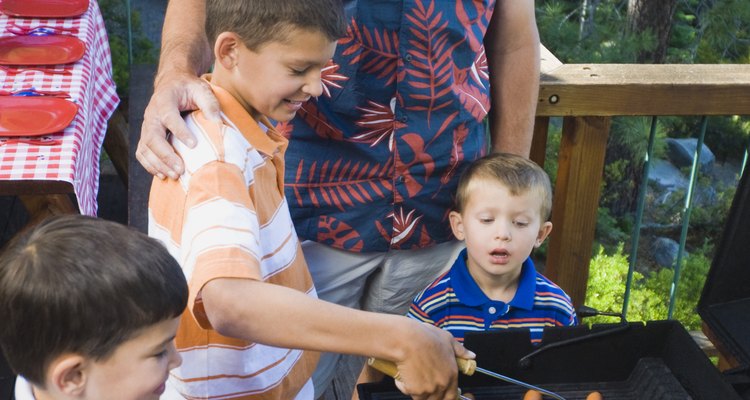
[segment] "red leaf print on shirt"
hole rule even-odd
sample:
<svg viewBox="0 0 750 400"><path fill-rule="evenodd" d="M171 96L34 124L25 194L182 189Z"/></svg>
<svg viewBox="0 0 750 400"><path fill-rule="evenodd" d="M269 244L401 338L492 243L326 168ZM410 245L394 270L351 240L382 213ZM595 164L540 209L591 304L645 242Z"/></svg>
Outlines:
<svg viewBox="0 0 750 400"><path fill-rule="evenodd" d="M464 142L469 134L468 130L464 124L460 124L453 132L453 143L450 156L449 167L441 177L441 184L444 185L448 183L457 171L458 165L464 160L464 155L462 150Z"/></svg>
<svg viewBox="0 0 750 400"><path fill-rule="evenodd" d="M363 243L358 232L344 222L332 217L321 216L318 221L318 232L316 242L339 248L342 248L353 251L358 251L362 249Z"/></svg>
<svg viewBox="0 0 750 400"><path fill-rule="evenodd" d="M419 247L421 248L425 248L431 246L435 244L435 242L430 235L425 224L422 224L420 231L419 242Z"/></svg>
<svg viewBox="0 0 750 400"><path fill-rule="evenodd" d="M455 70L455 84L453 87L454 92L457 94L462 105L468 112L470 112L477 122L481 122L488 113L490 106L490 99L487 93L472 85L467 78L467 70Z"/></svg>
<svg viewBox="0 0 750 400"><path fill-rule="evenodd" d="M471 75L472 79L478 86L485 87L483 81L483 80L488 81L489 79L489 71L487 59L486 54L483 47L481 51L478 55L473 64L471 68Z"/></svg>
<svg viewBox="0 0 750 400"><path fill-rule="evenodd" d="M313 130L317 135L324 139L341 140L343 139L343 135L341 131L330 124L325 116L321 113L319 111L314 101L307 101L297 113L297 117L302 118Z"/></svg>
<svg viewBox="0 0 750 400"><path fill-rule="evenodd" d="M331 59L326 66L321 70L321 77L323 93L330 98L331 96L331 88L341 89L343 87L337 82L349 80L349 78L336 72L340 69L340 65L335 64Z"/></svg>
<svg viewBox="0 0 750 400"><path fill-rule="evenodd" d="M339 40L339 45L345 46L345 50L341 54L345 56L356 54L351 60L349 64L353 65L364 61L361 66L363 71L376 76L380 79L387 78L386 85L392 84L396 78L396 72L397 68L399 41L397 32L389 31L385 29L381 32L374 30L370 31L367 26L360 27L354 20L348 25L346 37Z"/></svg>
<svg viewBox="0 0 750 400"><path fill-rule="evenodd" d="M407 83L416 90L408 96L417 101L417 105L408 107L411 111L426 111L426 120L429 127L432 112L449 106L453 103L451 97L444 97L452 91L450 85L451 71L453 67L452 54L454 48L460 45L461 41L451 44L446 29L448 22L442 20L442 12L435 12L434 3L430 2L426 9L422 1L417 1L416 5L406 17L414 26L409 28L410 33L416 38L408 43L413 47L408 50L408 56L412 58L405 72L412 78Z"/></svg>
<svg viewBox="0 0 750 400"><path fill-rule="evenodd" d="M392 182L389 174L392 167L392 162L381 163L362 163L349 160L345 162L342 158L334 161L312 162L308 165L304 161L300 162L296 171L294 182L286 182L285 186L292 189L298 206L304 206L309 195L308 203L317 208L324 207L335 207L343 212L347 206L370 203L376 198L381 199L392 191ZM312 181L312 177L316 177L317 181ZM301 181L306 176L308 180Z"/></svg>
<svg viewBox="0 0 750 400"><path fill-rule="evenodd" d="M288 122L278 122L274 127L275 131L287 139L290 139L293 128L292 124Z"/></svg>
<svg viewBox="0 0 750 400"><path fill-rule="evenodd" d="M357 107L358 110L362 111L362 118L355 122L359 127L367 128L364 132L353 136L351 140L355 142L368 143L373 147L386 138L388 138L388 147L391 152L393 149L393 132L399 128L405 127L406 125L396 120L394 114L395 98L391 100L390 107L368 100L369 107Z"/></svg>
<svg viewBox="0 0 750 400"><path fill-rule="evenodd" d="M423 182L413 177L410 171L412 166L416 165L424 168L424 180L429 180L435 168L434 159L425 149L424 139L419 134L413 133L407 133L400 138L410 147L414 157L410 160L405 160L400 152L397 156L403 165L400 169L404 177L404 182L408 195L412 197L419 193L423 187Z"/></svg>
<svg viewBox="0 0 750 400"><path fill-rule="evenodd" d="M417 216L416 210L412 210L407 213L406 214L403 208L399 207L398 211L387 216L393 218L393 235L391 239L391 245L396 247L401 243L409 240L409 239L417 230L417 224L422 217L421 215Z"/></svg>
<svg viewBox="0 0 750 400"><path fill-rule="evenodd" d="M469 17L465 7L468 2L464 1L456 1L456 14L464 27L470 47L476 52L482 47L483 43L482 37L484 36L493 12L493 8L479 8L477 11L477 18L472 19ZM479 7L483 7L484 3L481 1L475 1L472 3ZM474 30L477 26L481 32L481 36L477 35Z"/></svg>

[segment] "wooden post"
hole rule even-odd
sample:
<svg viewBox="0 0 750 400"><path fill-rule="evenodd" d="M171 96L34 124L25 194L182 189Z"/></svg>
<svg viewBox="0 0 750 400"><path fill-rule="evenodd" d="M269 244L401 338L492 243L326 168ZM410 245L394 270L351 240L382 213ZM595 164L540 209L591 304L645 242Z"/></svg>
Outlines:
<svg viewBox="0 0 750 400"><path fill-rule="evenodd" d="M571 297L575 306L583 304L585 299L589 267L596 224L600 190L607 141L611 122L609 117L564 117L563 128L560 149L558 170L553 203L552 216L553 229L550 239L545 270L545 275L562 287Z"/></svg>
<svg viewBox="0 0 750 400"><path fill-rule="evenodd" d="M543 166L545 161L549 123L549 117L536 117L535 120L532 143L530 151L530 159L538 164L538 165Z"/></svg>

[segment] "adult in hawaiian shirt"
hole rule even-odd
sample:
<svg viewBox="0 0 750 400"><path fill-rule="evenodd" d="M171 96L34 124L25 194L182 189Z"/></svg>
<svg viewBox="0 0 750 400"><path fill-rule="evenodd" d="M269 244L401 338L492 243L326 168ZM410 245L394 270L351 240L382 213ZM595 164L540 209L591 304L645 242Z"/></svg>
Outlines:
<svg viewBox="0 0 750 400"><path fill-rule="evenodd" d="M339 42L335 56L324 74L324 95L306 104L292 122L277 127L291 139L286 156L286 194L315 284L321 298L347 306L403 314L415 293L451 265L461 247L451 235L447 218L457 181L463 167L489 151L503 151L529 156L539 81L539 41L532 0L476 0L472 1L412 0L394 1L344 0L349 20L348 36ZM167 130L190 146L192 139L178 111L202 108L207 115L218 118L218 106L209 89L196 77L211 65L210 52L203 30L204 0L170 1L164 23L162 52L153 95L145 113L141 139L136 154L139 161L153 175L175 178L182 172L182 163L164 138ZM363 360L324 356L315 375L316 394L329 387L343 398L349 396ZM489 116L489 144L484 121ZM336 383L328 387L336 367Z"/></svg>

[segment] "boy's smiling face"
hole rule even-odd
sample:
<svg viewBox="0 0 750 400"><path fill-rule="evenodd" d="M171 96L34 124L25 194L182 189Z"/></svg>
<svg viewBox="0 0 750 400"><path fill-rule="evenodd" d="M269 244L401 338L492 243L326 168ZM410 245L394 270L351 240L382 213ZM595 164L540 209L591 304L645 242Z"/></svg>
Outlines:
<svg viewBox="0 0 750 400"><path fill-rule="evenodd" d="M507 287L518 279L523 263L534 248L540 246L551 230L552 224L541 219L542 200L533 189L514 196L503 184L488 178L477 178L470 184L468 200L461 214L453 210L450 214L451 226L456 237L460 240L465 240L468 255L467 266L472 276L489 297L494 299L492 295L500 287Z"/></svg>
<svg viewBox="0 0 750 400"><path fill-rule="evenodd" d="M51 398L69 398L97 400L103 399L114 400L157 400L165 390L165 382L169 375L169 371L181 364L181 358L175 349L174 340L180 317L163 321L143 329L133 337L119 345L111 355L102 360L95 360L75 354L63 355L53 362L47 375L46 391L39 392L34 388L35 396L40 399Z"/></svg>
<svg viewBox="0 0 750 400"><path fill-rule="evenodd" d="M136 400L158 399L164 391L167 378L170 370L181 364L181 358L175 348L174 340L179 322L179 317L160 322L144 329L141 333L120 345L111 356L104 360L90 364L86 393L86 399L109 399Z"/></svg>
<svg viewBox="0 0 750 400"><path fill-rule="evenodd" d="M229 32L221 33L217 39L215 49L217 60L212 82L230 92L256 120L261 114L278 122L290 121L306 101L322 94L321 71L333 56L337 42L330 40L321 32L291 27L284 40L268 42L262 45L254 51L247 48L236 34Z"/></svg>

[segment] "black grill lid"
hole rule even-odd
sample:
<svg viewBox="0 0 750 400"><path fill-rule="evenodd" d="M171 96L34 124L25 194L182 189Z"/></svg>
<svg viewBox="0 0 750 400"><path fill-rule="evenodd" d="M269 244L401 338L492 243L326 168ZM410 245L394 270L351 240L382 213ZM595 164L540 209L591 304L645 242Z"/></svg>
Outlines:
<svg viewBox="0 0 750 400"><path fill-rule="evenodd" d="M661 400L674 398L700 400L738 400L742 398L711 363L678 321L652 321L647 323L628 323L625 331L614 325L559 327L545 329L543 342L547 344L568 343L536 354L530 363L520 363L521 359L538 348L531 344L528 332L519 330L466 333L465 346L477 354L477 365L481 367L558 393L573 400L584 399L589 392L596 390L606 395L605 399L639 399L657 398ZM459 386L467 393L474 393L478 400L497 400L520 399L525 390L498 380L478 374L471 376L459 376ZM359 385L358 390L361 400L382 400L405 399L395 388L391 379L380 383ZM643 374L644 379L633 376L639 369L639 364L642 368L668 371L667 376L655 377L653 373ZM590 334L615 329L614 333L590 339ZM652 397L640 395L646 386L659 395ZM583 337L588 339L570 343L570 339Z"/></svg>
<svg viewBox="0 0 750 400"><path fill-rule="evenodd" d="M721 343L721 347L727 350L746 369L750 364L750 174L746 170L741 178L729 212L721 240L718 245L698 306L698 311L702 319Z"/></svg>

